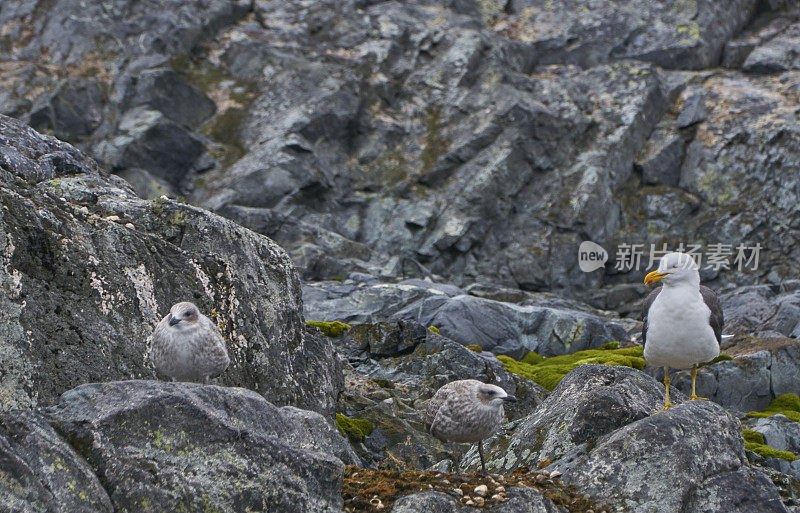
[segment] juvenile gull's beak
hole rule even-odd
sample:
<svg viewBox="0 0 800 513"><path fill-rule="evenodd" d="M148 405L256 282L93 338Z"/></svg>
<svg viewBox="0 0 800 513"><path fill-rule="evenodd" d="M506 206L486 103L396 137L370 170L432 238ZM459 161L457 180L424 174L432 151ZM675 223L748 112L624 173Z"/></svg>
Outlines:
<svg viewBox="0 0 800 513"><path fill-rule="evenodd" d="M508 395L508 396L501 398L505 401L509 402L516 403L517 401L516 397L511 395Z"/></svg>
<svg viewBox="0 0 800 513"><path fill-rule="evenodd" d="M171 326L173 326L179 323L181 318L175 317L170 314L170 319L168 323Z"/></svg>
<svg viewBox="0 0 800 513"><path fill-rule="evenodd" d="M660 280L670 273L661 273L654 271L646 275L644 280L644 284L648 285L656 282Z"/></svg>

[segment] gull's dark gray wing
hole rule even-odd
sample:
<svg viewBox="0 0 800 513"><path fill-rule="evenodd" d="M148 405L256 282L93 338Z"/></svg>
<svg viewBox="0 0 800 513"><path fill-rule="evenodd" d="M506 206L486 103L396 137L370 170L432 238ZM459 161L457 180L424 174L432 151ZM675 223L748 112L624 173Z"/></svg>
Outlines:
<svg viewBox="0 0 800 513"><path fill-rule="evenodd" d="M700 287L700 292L711 313L709 321L719 344L721 341L721 336L724 323L724 317L722 307L717 294L711 289L702 285Z"/></svg>
<svg viewBox="0 0 800 513"><path fill-rule="evenodd" d="M651 306L660 292L662 287L658 287L652 291L645 299L642 306L642 317L643 321L642 336L642 346L644 346L646 342L646 335L648 327L648 313Z"/></svg>

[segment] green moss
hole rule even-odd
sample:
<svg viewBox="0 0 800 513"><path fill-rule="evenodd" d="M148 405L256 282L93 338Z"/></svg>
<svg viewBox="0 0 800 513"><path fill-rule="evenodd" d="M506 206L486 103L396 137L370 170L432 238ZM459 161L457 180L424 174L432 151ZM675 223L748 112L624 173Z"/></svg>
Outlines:
<svg viewBox="0 0 800 513"><path fill-rule="evenodd" d="M422 165L422 172L425 173L431 170L437 161L446 151L450 142L441 133L442 124L441 113L441 108L431 108L428 112L425 118L425 123L427 131L424 148L421 155Z"/></svg>
<svg viewBox="0 0 800 513"><path fill-rule="evenodd" d="M342 435L347 436L350 440L358 442L364 442L366 437L370 435L373 429L373 425L370 421L363 419L351 418L336 412L335 419L335 423Z"/></svg>
<svg viewBox="0 0 800 513"><path fill-rule="evenodd" d="M712 360L713 361L702 363L698 366L701 367L708 365L711 365L719 362L732 360L734 359L732 356L722 353Z"/></svg>
<svg viewBox="0 0 800 513"><path fill-rule="evenodd" d="M765 444L765 440L763 434L756 431L751 430L747 429L743 429L743 435L745 442L748 442L761 444Z"/></svg>
<svg viewBox="0 0 800 513"><path fill-rule="evenodd" d="M440 334L440 332L438 328L434 326L429 326L428 329L429 330L437 334Z"/></svg>
<svg viewBox="0 0 800 513"><path fill-rule="evenodd" d="M482 347L476 344L471 344L464 347L476 353L482 353L483 350Z"/></svg>
<svg viewBox="0 0 800 513"><path fill-rule="evenodd" d="M372 379L373 382L382 388L390 389L394 389L395 388L395 384L391 381L386 379L374 378L376 379Z"/></svg>
<svg viewBox="0 0 800 513"><path fill-rule="evenodd" d="M534 353L529 353L520 362L503 355L497 357L509 371L534 381L548 390L553 390L563 377L570 371L579 365L588 364L618 365L631 367L641 370L647 364L641 356L643 352L643 347L633 347L620 349L600 349L580 351L573 354L546 358Z"/></svg>
<svg viewBox="0 0 800 513"><path fill-rule="evenodd" d="M618 349L619 347L619 342L617 341L613 341L602 345L599 349L604 350Z"/></svg>
<svg viewBox="0 0 800 513"><path fill-rule="evenodd" d="M752 411L747 414L747 417L756 418L763 418L778 414L781 414L794 421L800 422L800 397L796 394L792 393L788 393L777 397L771 401L770 405L765 408L760 412Z"/></svg>
<svg viewBox="0 0 800 513"><path fill-rule="evenodd" d="M328 322L320 321L306 321L306 324L319 328L326 336L333 337L338 337L342 335L345 330L350 328L351 326L345 323L337 321Z"/></svg>
<svg viewBox="0 0 800 513"><path fill-rule="evenodd" d="M752 442L745 441L745 449L754 452L765 458L777 458L792 462L798 459L797 455L791 452L778 450L762 443Z"/></svg>

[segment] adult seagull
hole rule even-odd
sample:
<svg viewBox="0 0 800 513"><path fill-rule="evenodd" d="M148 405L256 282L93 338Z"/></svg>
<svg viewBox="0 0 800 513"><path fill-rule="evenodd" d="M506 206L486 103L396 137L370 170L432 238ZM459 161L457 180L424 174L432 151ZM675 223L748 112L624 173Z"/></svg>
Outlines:
<svg viewBox="0 0 800 513"><path fill-rule="evenodd" d="M698 266L689 254L675 252L666 254L661 258L658 269L646 275L644 283L648 285L662 280L663 286L652 291L644 301L642 339L644 346L644 357L648 364L664 367L664 383L666 388L665 405L659 412L674 406L669 402L669 368L685 369L691 367L692 385L691 399L706 399L695 395L695 383L698 364L710 361L718 356L724 319L720 302L714 291L700 284Z"/></svg>

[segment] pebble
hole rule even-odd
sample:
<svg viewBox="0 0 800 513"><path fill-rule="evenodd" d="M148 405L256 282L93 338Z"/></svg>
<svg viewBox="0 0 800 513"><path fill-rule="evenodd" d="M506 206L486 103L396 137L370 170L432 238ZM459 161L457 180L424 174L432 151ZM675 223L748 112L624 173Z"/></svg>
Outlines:
<svg viewBox="0 0 800 513"><path fill-rule="evenodd" d="M455 488L451 490L453 493L459 496L463 496L464 494L464 492L459 488Z"/></svg>
<svg viewBox="0 0 800 513"><path fill-rule="evenodd" d="M550 473L550 478L553 479L560 477L562 474L562 472L556 470Z"/></svg>
<svg viewBox="0 0 800 513"><path fill-rule="evenodd" d="M474 504L477 506L483 506L485 502L484 498L479 496L473 498Z"/></svg>
<svg viewBox="0 0 800 513"><path fill-rule="evenodd" d="M127 223L126 222L125 227L132 230L136 228L135 227L132 223Z"/></svg>
<svg viewBox="0 0 800 513"><path fill-rule="evenodd" d="M501 485L496 487L495 491L499 493L501 492L505 492L505 487Z"/></svg>
<svg viewBox="0 0 800 513"><path fill-rule="evenodd" d="M115 215L111 215L104 218L108 221L115 222L120 220L120 217Z"/></svg>
<svg viewBox="0 0 800 513"><path fill-rule="evenodd" d="M491 500L497 502L501 502L507 500L506 496L502 494L497 493L499 494L494 494L491 498Z"/></svg>
<svg viewBox="0 0 800 513"><path fill-rule="evenodd" d="M481 485L476 486L474 490L474 494L479 495L477 496L484 497L488 492L488 488L485 484L481 484Z"/></svg>

